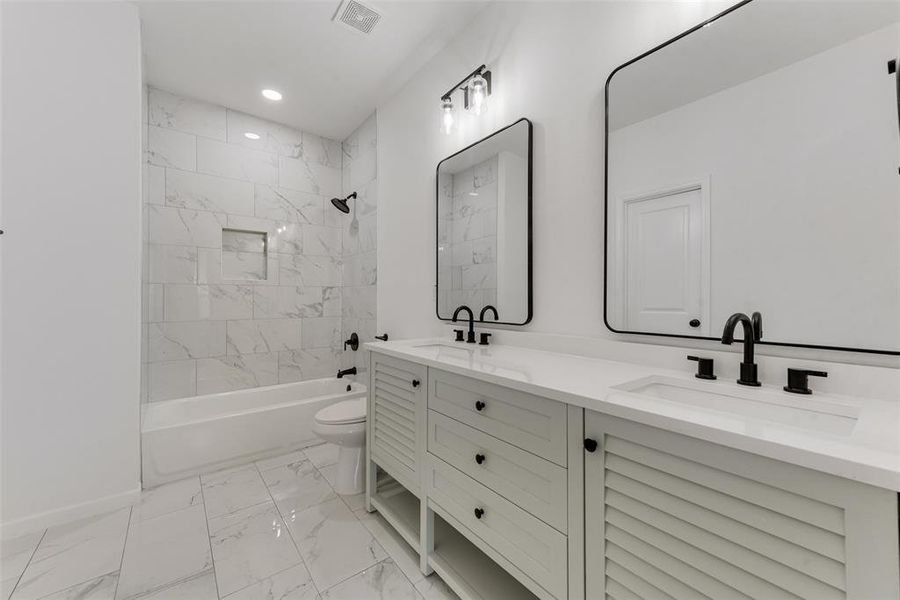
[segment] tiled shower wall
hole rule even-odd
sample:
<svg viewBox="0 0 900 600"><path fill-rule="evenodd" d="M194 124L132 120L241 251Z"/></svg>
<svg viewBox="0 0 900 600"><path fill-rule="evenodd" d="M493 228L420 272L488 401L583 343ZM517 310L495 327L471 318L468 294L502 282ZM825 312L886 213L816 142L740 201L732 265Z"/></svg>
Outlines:
<svg viewBox="0 0 900 600"><path fill-rule="evenodd" d="M150 88L148 92L147 159L145 182L143 400L154 401L331 376L342 362L342 329L374 318L374 273L362 267L364 254L374 254L374 185L365 187L360 206L370 206L371 228L350 232L350 218L331 207L330 197L341 195L343 184L374 182L374 117L344 144L218 106L188 99ZM341 287L344 276L354 283L343 299ZM261 135L258 141L244 137L247 131ZM347 263L341 262L345 244L349 249ZM366 151L359 150L364 131ZM342 174L345 156L350 168Z"/></svg>
<svg viewBox="0 0 900 600"><path fill-rule="evenodd" d="M343 256L342 300L343 314L342 325L343 339L348 339L352 332L357 332L362 342L374 341L375 332L377 267L376 260L377 167L376 160L376 118L374 114L343 142L343 191L345 196L356 190L358 196L355 204L350 200L351 213L343 216ZM366 367L366 354L361 347L358 352L344 352L343 367L355 366L362 372Z"/></svg>

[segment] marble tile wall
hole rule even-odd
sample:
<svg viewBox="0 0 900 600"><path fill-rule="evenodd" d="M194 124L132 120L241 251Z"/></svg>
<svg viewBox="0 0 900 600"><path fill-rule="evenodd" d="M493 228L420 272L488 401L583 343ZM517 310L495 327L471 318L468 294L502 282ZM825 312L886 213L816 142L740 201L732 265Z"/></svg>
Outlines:
<svg viewBox="0 0 900 600"><path fill-rule="evenodd" d="M498 183L497 179L498 159L497 155L452 176L442 176L440 188L440 206L441 216L439 238L441 248L439 252L440 270L439 308L442 315L448 315L457 307L464 304L469 306L477 313L484 305L497 305L497 211Z"/></svg>
<svg viewBox="0 0 900 600"><path fill-rule="evenodd" d="M347 339L354 330L363 342L374 341L374 336L383 332L376 331L376 301L377 267L376 243L377 229L377 200L376 118L374 113L342 143L343 157L343 192L345 196L355 191L358 195L355 205L351 202L351 214L345 215L328 206L341 224L343 250L342 257L342 313L341 326L343 339ZM343 353L342 368L356 366L361 373L365 371L367 363L365 352L361 351Z"/></svg>
<svg viewBox="0 0 900 600"><path fill-rule="evenodd" d="M374 116L343 144L236 111L151 88L147 90L144 220L142 401L156 401L331 376L341 364L343 330L348 327L370 340L374 330ZM349 186L359 186L361 215L359 230L351 233L349 216L338 213L328 201ZM245 138L246 131L258 133L260 140ZM348 288L343 294L341 286L346 277ZM345 158L349 169L341 172Z"/></svg>

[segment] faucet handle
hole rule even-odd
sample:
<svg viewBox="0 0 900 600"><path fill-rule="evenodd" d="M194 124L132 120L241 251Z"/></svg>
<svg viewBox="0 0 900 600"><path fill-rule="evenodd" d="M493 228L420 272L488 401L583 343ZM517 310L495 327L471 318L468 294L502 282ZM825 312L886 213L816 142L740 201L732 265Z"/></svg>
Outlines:
<svg viewBox="0 0 900 600"><path fill-rule="evenodd" d="M808 395L813 393L809 387L808 380L808 376L827 377L827 372L821 371L787 368L787 385L782 388L786 391L792 393Z"/></svg>
<svg viewBox="0 0 900 600"><path fill-rule="evenodd" d="M464 331L461 329L456 329L454 330L453 330L455 334L455 341L461 342L464 341L463 335Z"/></svg>
<svg viewBox="0 0 900 600"><path fill-rule="evenodd" d="M483 332L481 333L480 334L480 340L479 344L482 345L489 345L489 339L492 334L487 332Z"/></svg>
<svg viewBox="0 0 900 600"><path fill-rule="evenodd" d="M689 360L698 362L698 370L694 377L699 379L710 380L716 380L717 378L714 372L714 359L695 356L687 356L688 361Z"/></svg>

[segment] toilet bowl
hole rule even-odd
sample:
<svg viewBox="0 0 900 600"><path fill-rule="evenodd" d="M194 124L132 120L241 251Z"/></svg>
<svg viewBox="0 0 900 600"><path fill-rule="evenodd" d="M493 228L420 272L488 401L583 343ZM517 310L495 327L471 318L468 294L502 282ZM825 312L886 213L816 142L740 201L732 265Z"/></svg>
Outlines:
<svg viewBox="0 0 900 600"><path fill-rule="evenodd" d="M322 409L316 413L313 431L319 438L339 446L339 454L334 484L335 491L341 495L352 495L364 492L365 472L365 464L366 402L365 398L342 401Z"/></svg>

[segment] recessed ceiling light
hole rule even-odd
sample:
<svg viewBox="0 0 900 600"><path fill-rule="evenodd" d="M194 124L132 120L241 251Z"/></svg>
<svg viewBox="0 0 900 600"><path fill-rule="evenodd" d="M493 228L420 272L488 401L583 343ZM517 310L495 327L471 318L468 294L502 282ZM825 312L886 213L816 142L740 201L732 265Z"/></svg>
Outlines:
<svg viewBox="0 0 900 600"><path fill-rule="evenodd" d="M251 140L258 140L260 139L260 135L256 133L252 132L245 132L244 135L247 138Z"/></svg>
<svg viewBox="0 0 900 600"><path fill-rule="evenodd" d="M266 98L270 100L276 101L280 101L283 97L281 93L275 90L269 89L263 89L261 93Z"/></svg>

